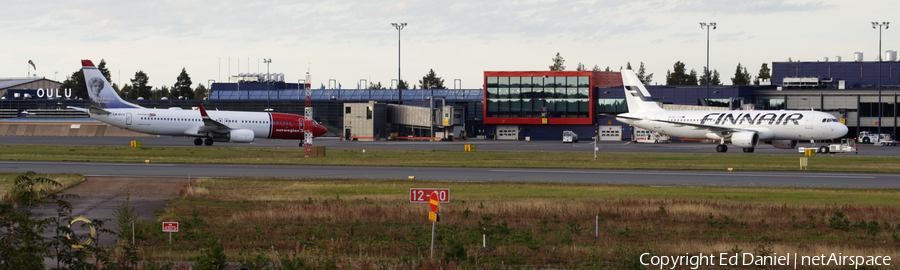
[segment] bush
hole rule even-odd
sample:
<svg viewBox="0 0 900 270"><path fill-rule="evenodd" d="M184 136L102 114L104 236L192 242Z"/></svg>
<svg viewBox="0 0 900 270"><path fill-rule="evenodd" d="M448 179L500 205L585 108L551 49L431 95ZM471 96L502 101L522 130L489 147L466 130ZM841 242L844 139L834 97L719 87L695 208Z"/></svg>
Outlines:
<svg viewBox="0 0 900 270"><path fill-rule="evenodd" d="M835 211L832 217L830 218L829 223L829 228L845 231L850 231L850 222L844 215L841 211Z"/></svg>
<svg viewBox="0 0 900 270"><path fill-rule="evenodd" d="M227 258L224 252L224 248L222 244L215 241L210 241L207 245L208 247L211 246L211 248L201 250L201 255L196 259L197 263L195 269L204 270L220 270L224 268Z"/></svg>

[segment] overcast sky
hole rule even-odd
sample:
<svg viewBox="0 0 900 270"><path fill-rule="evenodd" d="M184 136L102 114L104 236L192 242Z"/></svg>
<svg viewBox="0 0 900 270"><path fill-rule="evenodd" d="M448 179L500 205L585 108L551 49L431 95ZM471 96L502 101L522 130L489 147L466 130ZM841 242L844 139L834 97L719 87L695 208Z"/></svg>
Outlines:
<svg viewBox="0 0 900 270"><path fill-rule="evenodd" d="M566 70L574 70L580 61L589 69L595 65L616 70L630 61L635 68L643 61L655 84L664 84L666 74L677 60L700 72L706 64L706 32L698 22L717 22L718 28L710 32L710 67L720 72L724 84L728 84L739 62L755 77L761 64L788 60L822 61L840 56L846 61L853 61L853 52L863 52L867 61L875 60L878 53L878 30L872 28L871 21L890 21L900 10L900 1L845 1L829 0L791 1L750 0L680 1L464 1L215 1L205 0L161 1L95 1L6 1L0 11L0 78L27 76L28 60L33 60L38 70L31 73L61 81L80 68L80 59L107 60L113 83L126 84L139 69L147 72L152 86L173 85L182 68L186 68L195 85L210 80L222 81L239 72L267 72L261 58L271 58L270 72L285 74L286 81L296 82L310 69L314 86L327 85L331 78L341 83L344 89L355 88L360 78L387 86L398 74L398 31L391 26L392 21L409 23L402 31L402 79L416 83L432 68L452 88L454 79L460 79L464 88L481 88L483 71L514 71L547 70L557 51L565 58ZM900 29L891 28L883 32L883 50L899 50Z"/></svg>

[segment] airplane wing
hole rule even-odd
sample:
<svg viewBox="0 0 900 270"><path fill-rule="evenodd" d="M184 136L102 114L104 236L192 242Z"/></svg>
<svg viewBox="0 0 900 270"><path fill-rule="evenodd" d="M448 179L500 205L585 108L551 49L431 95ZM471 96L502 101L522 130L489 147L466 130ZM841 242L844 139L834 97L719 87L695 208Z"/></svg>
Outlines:
<svg viewBox="0 0 900 270"><path fill-rule="evenodd" d="M104 114L106 115L111 114L110 112L105 110L101 108L95 107L92 106L87 109L78 107L71 106L67 106L67 108L91 114Z"/></svg>
<svg viewBox="0 0 900 270"><path fill-rule="evenodd" d="M200 103L198 102L199 109L201 113L202 118L204 125L199 127L198 131L203 132L208 132L215 131L222 132L227 131L231 129L230 127L224 124L214 120L209 117L206 111Z"/></svg>

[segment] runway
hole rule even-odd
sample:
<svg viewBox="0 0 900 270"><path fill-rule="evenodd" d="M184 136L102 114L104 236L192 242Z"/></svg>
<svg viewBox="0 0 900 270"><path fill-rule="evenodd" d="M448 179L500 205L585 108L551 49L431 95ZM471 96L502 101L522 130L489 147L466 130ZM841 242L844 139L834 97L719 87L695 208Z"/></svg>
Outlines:
<svg viewBox="0 0 900 270"><path fill-rule="evenodd" d="M467 141L438 142L424 141L376 141L370 142L348 141L340 141L336 138L323 137L315 140L315 146L324 146L328 149L404 149L427 150L445 150L458 151L463 150L465 144L475 144L478 151L588 152L593 152L593 145L589 140L571 144L565 144L560 141L504 141L477 139L471 139ZM796 149L779 149L769 145L758 145L753 153L743 153L739 147L730 146L727 153L715 153L715 143L705 143L695 142L648 144L619 141L597 143L598 153L632 153L695 154L752 155L803 155ZM193 139L184 137L79 137L23 136L0 136L0 144L9 145L86 145L129 146L131 140L141 140L144 147L207 147L193 145ZM228 143L216 142L212 147L222 147L299 148L297 140L257 139L251 143ZM900 156L900 147L884 147L861 143L859 153L842 153L833 155L874 156ZM800 142L797 147L809 147L813 144Z"/></svg>
<svg viewBox="0 0 900 270"><path fill-rule="evenodd" d="M217 164L158 164L59 162L14 162L0 161L0 172L79 173L94 176L146 176L195 178L200 177L290 177L388 179L407 179L410 175L420 180L447 181L505 181L651 185L674 186L797 187L830 188L900 188L900 174L833 173L815 172L698 171L686 170L606 170L475 168L331 166L251 165ZM593 150L590 141L567 145L557 141L507 141L477 140L446 142L402 141L351 142L328 138L316 139L316 145L332 149L405 149L462 151L464 144L476 144L478 151L524 151L589 152ZM772 154L801 156L796 149L779 149L766 145L758 146L755 153L747 154L735 148L726 153L715 153L714 144L705 143L642 144L622 142L602 142L597 144L599 153L676 153L761 155ZM178 137L148 137L138 138L116 137L55 137L1 136L0 144L23 145L129 145L131 140L142 140L144 147L196 147L190 138ZM295 140L258 139L252 143L216 143L213 147L230 147L295 148L301 151ZM860 154L844 153L836 155L868 156L899 156L900 148L862 145Z"/></svg>
<svg viewBox="0 0 900 270"><path fill-rule="evenodd" d="M605 170L470 168L398 167L332 166L251 165L217 164L152 164L61 162L14 162L2 161L0 165L0 172L12 172L35 171L41 173L79 173L91 176L156 176L192 178L203 177L236 177L240 176L257 177L331 178L396 179L406 179L412 175L418 180L447 181L501 181L546 182L604 184L627 184L661 186L722 186L745 187L781 187L891 189L900 188L900 175L892 174L793 172L735 172L660 170Z"/></svg>

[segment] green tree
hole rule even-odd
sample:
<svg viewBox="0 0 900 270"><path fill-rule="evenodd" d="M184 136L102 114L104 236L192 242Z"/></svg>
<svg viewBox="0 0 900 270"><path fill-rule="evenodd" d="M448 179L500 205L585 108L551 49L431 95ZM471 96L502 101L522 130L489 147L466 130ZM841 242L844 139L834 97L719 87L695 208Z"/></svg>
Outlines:
<svg viewBox="0 0 900 270"><path fill-rule="evenodd" d="M636 75L637 75L638 78L643 84L648 85L652 82L653 74L654 73L647 74L645 67L643 62L641 62L639 69Z"/></svg>
<svg viewBox="0 0 900 270"><path fill-rule="evenodd" d="M108 69L106 68L106 64L105 59L101 59L101 60L97 67L98 69L105 78L106 78L107 82L112 82L110 73Z"/></svg>
<svg viewBox="0 0 900 270"><path fill-rule="evenodd" d="M751 82L751 76L747 70L746 67L742 67L740 63L739 62L736 68L735 75L736 76L731 79L733 85L749 85Z"/></svg>
<svg viewBox="0 0 900 270"><path fill-rule="evenodd" d="M674 65L672 70L667 71L666 80L666 85L697 85L697 75L695 70L691 70L690 75L686 71L685 64L679 61L677 61Z"/></svg>
<svg viewBox="0 0 900 270"><path fill-rule="evenodd" d="M577 64L576 71L585 71L586 69L584 65L580 62Z"/></svg>
<svg viewBox="0 0 900 270"><path fill-rule="evenodd" d="M444 85L444 80L440 77L437 76L433 69L429 69L431 70L419 81L421 89L447 89Z"/></svg>
<svg viewBox="0 0 900 270"><path fill-rule="evenodd" d="M118 91L117 91L120 97L124 99L128 99L129 98L128 95L129 92L133 91L133 90L130 85L126 84Z"/></svg>
<svg viewBox="0 0 900 270"><path fill-rule="evenodd" d="M164 97L169 100L177 99L176 94L173 90L168 87L164 85L153 90L153 95L155 99L161 99Z"/></svg>
<svg viewBox="0 0 900 270"><path fill-rule="evenodd" d="M42 205L47 202L41 200L41 198L49 194L49 190L41 190L40 186L44 185L57 187L62 185L51 179L39 175L32 171L31 171L18 175L14 180L14 185L11 196L14 202L19 205L27 205L28 206L29 213L33 204L38 204ZM37 184L38 188L34 189Z"/></svg>
<svg viewBox="0 0 900 270"><path fill-rule="evenodd" d="M698 85L698 77L697 72L693 69L692 69L687 78L687 84L685 85Z"/></svg>
<svg viewBox="0 0 900 270"><path fill-rule="evenodd" d="M549 66L550 71L564 71L565 69L564 62L565 62L564 58L558 52L554 58L552 58L553 64Z"/></svg>
<svg viewBox="0 0 900 270"><path fill-rule="evenodd" d="M385 87L379 82L376 83L370 82L368 88L366 89L385 89Z"/></svg>
<svg viewBox="0 0 900 270"><path fill-rule="evenodd" d="M194 100L194 94L192 88L191 90L192 83L191 79L185 68L183 68L171 90L173 99L177 99L181 98L190 100Z"/></svg>
<svg viewBox="0 0 900 270"><path fill-rule="evenodd" d="M600 67L599 67L596 63L592 69L592 71L602 71Z"/></svg>
<svg viewBox="0 0 900 270"><path fill-rule="evenodd" d="M406 81L400 80L398 84L398 89L409 89Z"/></svg>
<svg viewBox="0 0 900 270"><path fill-rule="evenodd" d="M74 207L64 199L76 197L72 195L61 195L34 190L34 185L49 184L59 185L56 181L40 176L33 172L28 172L17 176L13 194L23 194L27 195L15 198L23 203L56 203L56 216L45 218L39 215L33 216L30 209L18 210L9 204L0 203L0 217L2 217L0 239L0 269L46 269L52 265L44 265L45 258L56 261L55 269L93 269L98 267L93 263L108 262L108 252L91 244L79 249L72 246L84 242L88 236L67 237L74 233L69 227L70 221L74 219L71 214ZM103 227L104 220L91 220L91 224L101 234L115 233Z"/></svg>
<svg viewBox="0 0 900 270"><path fill-rule="evenodd" d="M145 74L142 70L135 73L134 78L130 80L132 84L132 88L134 93L129 93L129 97L133 99L140 97L144 99L149 99L153 95L152 91L152 87L148 85L149 78L146 73Z"/></svg>
<svg viewBox="0 0 900 270"><path fill-rule="evenodd" d="M719 72L717 70L713 70L710 74L709 84L714 86L717 85L722 85ZM700 76L698 81L699 85L706 85L707 80L706 75L708 71L706 66L705 68L704 66L704 73Z"/></svg>
<svg viewBox="0 0 900 270"><path fill-rule="evenodd" d="M193 99L199 100L203 100L207 97L208 93L208 90L206 86L201 83L193 90Z"/></svg>
<svg viewBox="0 0 900 270"><path fill-rule="evenodd" d="M771 80L770 70L767 63L763 63L760 68L759 73L754 81L754 85L759 85L761 80L765 79L766 80Z"/></svg>
<svg viewBox="0 0 900 270"><path fill-rule="evenodd" d="M71 75L62 83L61 88L66 89L72 89L73 98L89 99L86 83L84 77L83 70L79 69Z"/></svg>

